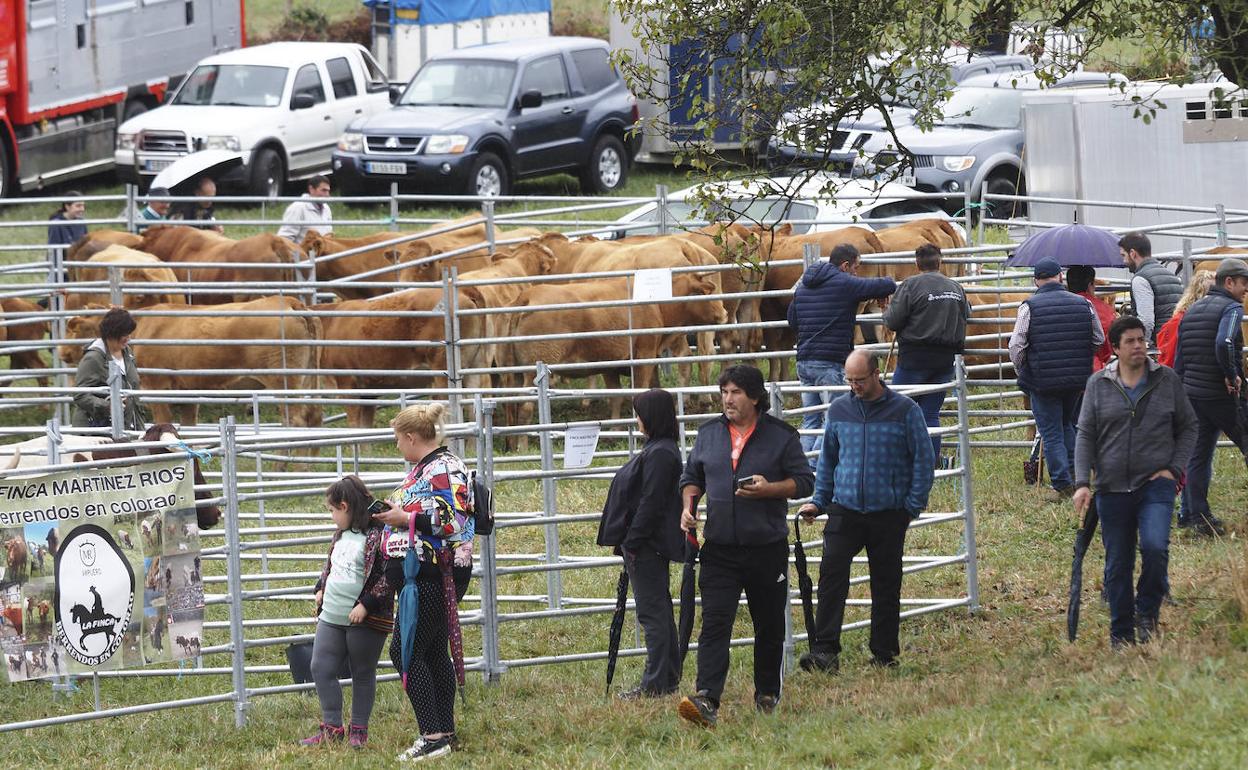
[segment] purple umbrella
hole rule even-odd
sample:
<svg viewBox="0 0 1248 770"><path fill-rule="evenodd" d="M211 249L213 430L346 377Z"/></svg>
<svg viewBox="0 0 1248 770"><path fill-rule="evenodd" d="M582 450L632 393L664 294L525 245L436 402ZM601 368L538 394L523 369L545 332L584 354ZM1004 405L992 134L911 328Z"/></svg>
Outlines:
<svg viewBox="0 0 1248 770"><path fill-rule="evenodd" d="M1053 258L1063 267L1079 265L1095 267L1125 267L1118 245L1118 237L1108 231L1080 224L1072 224L1044 230L1030 237L1017 247L1004 264L1008 267L1024 267L1033 266L1043 258Z"/></svg>

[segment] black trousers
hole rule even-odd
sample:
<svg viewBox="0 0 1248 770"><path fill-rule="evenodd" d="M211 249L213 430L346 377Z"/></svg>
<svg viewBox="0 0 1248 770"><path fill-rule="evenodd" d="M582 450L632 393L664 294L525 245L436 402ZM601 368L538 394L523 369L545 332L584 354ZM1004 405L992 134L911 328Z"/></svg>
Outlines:
<svg viewBox="0 0 1248 770"><path fill-rule="evenodd" d="M707 693L715 703L719 703L729 666L731 637L741 594L744 589L754 629L754 697L780 696L788 591L788 542L783 541L763 546L728 546L706 543L700 553L701 568L699 585L702 601L702 628L699 641L696 689Z"/></svg>
<svg viewBox="0 0 1248 770"><path fill-rule="evenodd" d="M891 661L899 655L899 621L904 541L910 520L909 514L903 511L876 512L865 514L841 508L829 514L824 533L824 547L819 576L815 637L811 642L811 651L838 656L841 650L840 639L850 582L852 560L865 546L869 563L871 600L870 652L880 661Z"/></svg>
<svg viewBox="0 0 1248 770"><path fill-rule="evenodd" d="M653 550L643 550L625 561L633 588L637 616L644 633L647 656L645 668L640 683L641 688L650 693L669 693L678 687L681 675L681 665L677 629L673 614L673 605L670 590L670 561Z"/></svg>
<svg viewBox="0 0 1248 770"><path fill-rule="evenodd" d="M442 584L439 580L418 579L416 583L419 597L413 654L406 672L402 669L401 642L397 619L389 650L391 660L396 670L406 674L404 689L410 701L422 735L455 732L454 709L457 684L455 670L448 649L449 630Z"/></svg>
<svg viewBox="0 0 1248 770"><path fill-rule="evenodd" d="M1229 396L1223 399L1210 400L1204 399L1189 399L1198 421L1197 439L1187 469L1187 487L1185 491L1189 505L1185 521L1180 510L1181 523L1212 514L1208 496L1212 475L1211 463L1219 436L1222 432L1238 447L1248 462L1248 437L1240 430L1236 402Z"/></svg>

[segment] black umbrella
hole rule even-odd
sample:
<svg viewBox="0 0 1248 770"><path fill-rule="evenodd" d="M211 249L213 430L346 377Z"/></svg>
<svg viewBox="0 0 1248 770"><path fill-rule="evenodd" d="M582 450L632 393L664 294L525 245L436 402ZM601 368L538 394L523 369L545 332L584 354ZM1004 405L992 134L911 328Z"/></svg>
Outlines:
<svg viewBox="0 0 1248 770"><path fill-rule="evenodd" d="M1082 571L1084 557L1090 545L1097 526L1098 520L1095 497L1093 497L1089 504L1075 538L1073 554L1070 590L1067 617L1068 640L1072 642L1076 639L1079 620L1083 576Z"/></svg>
<svg viewBox="0 0 1248 770"><path fill-rule="evenodd" d="M813 643L815 624L813 608L813 588L811 579L809 575L806 556L800 532L801 514L794 516L795 539L794 544L794 556L798 580L799 592L802 603L804 621L809 643Z"/></svg>
<svg viewBox="0 0 1248 770"><path fill-rule="evenodd" d="M700 551L700 546L695 532L685 532L684 559L680 593L680 610L678 627L679 639L679 659L682 665L687 654L693 629L696 606L696 577L697 563Z"/></svg>
<svg viewBox="0 0 1248 770"><path fill-rule="evenodd" d="M618 580L617 589L616 604L610 627L606 674L606 694L609 696L617 661L628 596L629 578L627 569L623 569Z"/></svg>

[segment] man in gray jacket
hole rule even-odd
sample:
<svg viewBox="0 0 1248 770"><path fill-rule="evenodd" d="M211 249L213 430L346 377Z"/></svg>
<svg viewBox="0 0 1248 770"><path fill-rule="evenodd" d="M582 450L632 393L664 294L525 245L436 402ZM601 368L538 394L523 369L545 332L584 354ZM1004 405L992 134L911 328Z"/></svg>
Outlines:
<svg viewBox="0 0 1248 770"><path fill-rule="evenodd" d="M923 243L916 251L916 264L921 273L904 280L883 313L884 324L895 333L898 349L898 362L893 374L892 385L947 383L954 379L954 356L963 351L970 308L962 286L940 272L942 254L938 246ZM940 428L939 413L945 398L945 390L916 396L914 400L922 410L928 428ZM939 466L941 437L934 434L931 439L935 463Z"/></svg>
<svg viewBox="0 0 1248 770"><path fill-rule="evenodd" d="M1169 530L1178 477L1189 461L1196 439L1196 418L1177 373L1148 359L1144 322L1135 316L1118 318L1110 327L1109 338L1118 360L1089 378L1079 418L1075 451L1075 512L1082 517L1092 502L1091 475L1095 470L1095 501L1106 551L1104 590L1110 607L1110 638L1115 647L1149 640L1156 630L1160 608L1167 584ZM1137 596L1132 588L1137 538L1142 564Z"/></svg>

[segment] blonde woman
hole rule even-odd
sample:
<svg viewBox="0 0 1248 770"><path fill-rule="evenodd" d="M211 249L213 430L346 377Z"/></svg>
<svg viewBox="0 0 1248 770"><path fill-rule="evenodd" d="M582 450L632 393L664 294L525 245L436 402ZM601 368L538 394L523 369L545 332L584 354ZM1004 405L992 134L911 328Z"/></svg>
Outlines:
<svg viewBox="0 0 1248 770"><path fill-rule="evenodd" d="M420 737L398 757L400 761L420 761L445 755L455 749L454 704L457 670L448 653L448 645L463 644L458 635L457 598L465 590L471 570L473 526L469 477L463 461L442 445L445 437L445 409L442 404L424 403L405 408L391 422L397 446L406 461L414 464L402 485L388 498L389 508L373 516L391 530L383 539L388 556L404 558L404 580L396 612L396 630L390 646L390 656L402 679L420 728ZM462 661L462 645L456 652L456 661Z"/></svg>
<svg viewBox="0 0 1248 770"><path fill-rule="evenodd" d="M1176 306L1171 317L1157 334L1157 346L1159 351L1158 362L1166 366L1173 367L1177 351L1179 325L1187 310L1196 302L1206 296L1214 281L1214 272L1207 270L1200 270L1195 273Z"/></svg>

